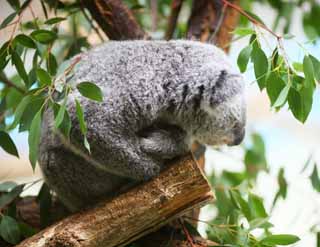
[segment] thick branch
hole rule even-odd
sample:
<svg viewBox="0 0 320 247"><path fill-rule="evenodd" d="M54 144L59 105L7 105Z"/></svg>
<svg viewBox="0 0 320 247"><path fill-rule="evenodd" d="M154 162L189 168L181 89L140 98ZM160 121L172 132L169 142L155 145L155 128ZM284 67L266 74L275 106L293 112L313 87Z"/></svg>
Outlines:
<svg viewBox="0 0 320 247"><path fill-rule="evenodd" d="M88 9L92 16L109 38L109 39L116 40L144 39L148 39L149 36L143 31L135 19L132 13L124 3L120 0L86 0L82 2L87 9Z"/></svg>
<svg viewBox="0 0 320 247"><path fill-rule="evenodd" d="M124 246L141 237L160 228L172 220L182 215L187 211L195 207L199 207L212 200L213 196L209 186L201 171L190 155L175 162L171 165L157 177L146 183L136 187L125 193L111 200L103 202L94 208L68 217L21 243L18 247L37 247L44 246L48 247L59 246Z"/></svg>
<svg viewBox="0 0 320 247"><path fill-rule="evenodd" d="M223 0L198 0L193 2L192 11L188 23L188 28L187 37L190 39L196 39L205 42L214 42L218 46L222 48L227 52L229 47L225 45L231 43L232 33L237 24L239 16L239 12L232 8L226 8ZM239 0L228 1L233 3L235 5L239 4Z"/></svg>

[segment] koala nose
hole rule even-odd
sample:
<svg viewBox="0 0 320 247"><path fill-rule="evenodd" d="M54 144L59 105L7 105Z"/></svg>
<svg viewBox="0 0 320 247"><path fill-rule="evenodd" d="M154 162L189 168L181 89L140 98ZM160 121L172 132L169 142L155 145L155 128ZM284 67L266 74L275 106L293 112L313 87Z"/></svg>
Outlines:
<svg viewBox="0 0 320 247"><path fill-rule="evenodd" d="M233 134L234 138L232 143L230 144L229 145L229 146L233 146L238 145L243 141L245 134L245 128L242 124L238 124L234 127L233 131L234 130Z"/></svg>

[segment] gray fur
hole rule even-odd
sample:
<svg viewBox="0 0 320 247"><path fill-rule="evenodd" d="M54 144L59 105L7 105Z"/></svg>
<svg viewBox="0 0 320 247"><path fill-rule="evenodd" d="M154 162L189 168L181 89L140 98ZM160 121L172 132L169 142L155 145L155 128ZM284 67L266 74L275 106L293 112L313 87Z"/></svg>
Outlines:
<svg viewBox="0 0 320 247"><path fill-rule="evenodd" d="M65 204L73 211L92 204L102 198L114 195L124 186L131 186L137 182L147 180L158 174L163 167L164 161L186 153L190 148L191 143L195 140L207 145L238 144L243 140L245 121L244 83L241 75L233 69L223 51L212 45L191 41L133 41L115 42L111 41L104 44L86 53L81 54L81 60L75 71L75 82L90 81L95 83L103 90L104 101L99 103L88 100L75 91L70 96L68 107L72 121L71 141L73 146L86 153L81 144L83 140L75 114L74 98L78 98L83 107L88 127L87 137L92 149L92 155L80 155L62 142L60 138L53 133L53 117L50 111L45 112L40 149L40 165L47 182Z"/></svg>

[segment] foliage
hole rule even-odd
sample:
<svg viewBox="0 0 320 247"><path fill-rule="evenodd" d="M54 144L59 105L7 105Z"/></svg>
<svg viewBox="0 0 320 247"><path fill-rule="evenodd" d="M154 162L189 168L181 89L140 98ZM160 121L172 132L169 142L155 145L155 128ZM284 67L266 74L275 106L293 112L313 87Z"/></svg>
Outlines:
<svg viewBox="0 0 320 247"><path fill-rule="evenodd" d="M34 169L38 158L38 150L42 120L45 109L52 109L54 113L54 127L68 139L71 128L71 121L67 108L69 93L77 89L82 96L101 103L103 99L102 91L92 82L73 83L72 71L81 59L77 54L91 46L88 37L96 31L98 37L103 38L82 6L80 1L41 0L42 10L45 18L34 17L31 21L22 21L23 14L30 9L30 0L7 0L13 11L0 23L0 30L13 26L12 36L0 47L0 147L10 154L18 156L18 151L10 135L10 131L17 129L21 132L28 131L29 155L30 163ZM272 108L277 111L288 106L296 120L305 123L312 108L314 92L320 80L320 61L306 50L289 32L292 16L296 8L303 9L302 25L307 36L312 41L320 36L319 20L320 6L316 1L286 0L242 0L241 5L243 10L238 28L233 32L237 40L247 37L249 42L239 53L237 63L241 72L245 72L253 68L257 84L261 91L266 90ZM264 141L259 134L255 133L251 135L252 145L244 146L243 172L223 171L221 175L214 172L209 178L217 198L216 206L217 214L213 220L208 223L208 237L224 246L271 246L292 244L300 240L296 236L284 234L273 234L271 230L273 225L269 221L270 215L264 204L263 199L254 193L254 187L261 172L268 172ZM0 237L8 243L15 244L24 238L34 234L35 230L23 223L16 215L15 202L25 188L31 186L24 184L18 185L12 182L5 182L0 185ZM149 1L135 0L124 1L133 12L144 29L150 31L152 27L152 11ZM170 11L171 0L160 0L158 4L158 20L156 28L152 33L155 38L163 37ZM258 16L252 13L252 5L256 1L274 9L277 15L271 31ZM47 215L51 205L51 192L44 184L38 196L42 226L47 225L50 220ZM75 99L76 113L83 139L83 144L90 154L90 146L86 138L87 128L83 110L78 100ZM286 53L285 46L287 41L296 42L305 54L302 61L291 61ZM278 175L279 189L274 198L273 207L280 198L286 199L288 183L286 182L284 169L280 169ZM187 27L187 20L180 17L173 38L185 38ZM316 165L309 180L316 191L320 192L320 179ZM271 45L265 42L265 35L272 35L276 44L271 53L265 48ZM185 1L182 12L190 13L191 1ZM8 78L7 73L12 64L16 73ZM301 8L305 4L310 8ZM280 22L286 23L282 28ZM258 228L261 234L256 234Z"/></svg>

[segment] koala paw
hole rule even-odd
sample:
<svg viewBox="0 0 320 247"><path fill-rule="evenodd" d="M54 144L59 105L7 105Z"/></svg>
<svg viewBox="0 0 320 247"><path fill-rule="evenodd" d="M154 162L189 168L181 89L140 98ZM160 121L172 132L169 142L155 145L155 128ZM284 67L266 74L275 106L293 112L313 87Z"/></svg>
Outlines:
<svg viewBox="0 0 320 247"><path fill-rule="evenodd" d="M151 156L162 160L176 158L174 157L180 156L188 152L189 148L186 142L186 133L178 127L172 127L169 129L154 129L146 133L143 138L142 137L140 142L141 150Z"/></svg>

